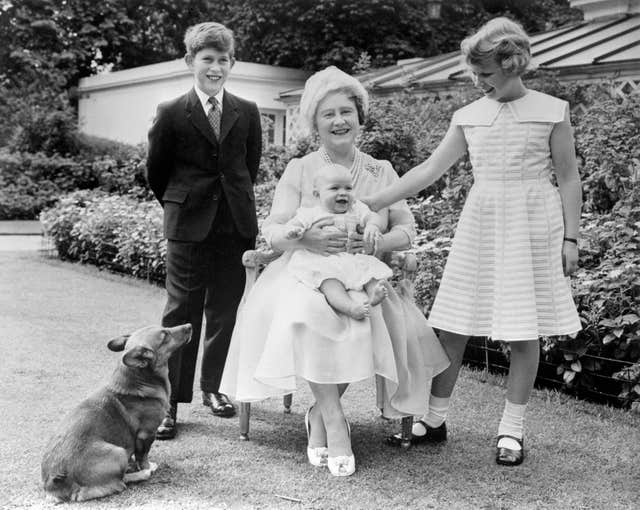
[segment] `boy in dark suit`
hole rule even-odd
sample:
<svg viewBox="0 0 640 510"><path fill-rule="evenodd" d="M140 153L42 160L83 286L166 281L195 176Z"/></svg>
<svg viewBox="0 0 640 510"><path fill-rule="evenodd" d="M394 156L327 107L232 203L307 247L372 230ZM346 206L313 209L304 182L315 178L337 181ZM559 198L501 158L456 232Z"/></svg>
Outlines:
<svg viewBox="0 0 640 510"><path fill-rule="evenodd" d="M169 360L169 376L171 384L170 410L157 432L157 439L175 438L178 402L191 402L194 376L201 330L203 310L206 318L200 385L204 404L210 407L214 415L224 417L234 416L236 410L227 397L218 391L238 307L245 283L245 274L241 259L244 250L253 248L258 230L253 191L261 154L261 123L257 106L224 90L223 86L235 61L233 32L219 23L207 22L190 27L185 34L186 62L194 77L194 88L184 95L160 105L149 135L147 178L151 188L164 209L164 233L167 240L167 271L166 286L168 297L162 320L162 326L170 327L189 322L193 325L192 341Z"/></svg>

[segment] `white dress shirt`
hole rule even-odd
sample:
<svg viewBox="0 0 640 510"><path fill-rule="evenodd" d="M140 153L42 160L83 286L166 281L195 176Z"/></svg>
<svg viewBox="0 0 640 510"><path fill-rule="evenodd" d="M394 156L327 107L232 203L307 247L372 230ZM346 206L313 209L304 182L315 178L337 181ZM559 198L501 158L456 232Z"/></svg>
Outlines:
<svg viewBox="0 0 640 510"><path fill-rule="evenodd" d="M209 101L210 96L203 92L195 85L195 90L204 110L206 118L213 106ZM214 96L218 102L219 108L222 116L223 100L224 88L221 88L219 92Z"/></svg>

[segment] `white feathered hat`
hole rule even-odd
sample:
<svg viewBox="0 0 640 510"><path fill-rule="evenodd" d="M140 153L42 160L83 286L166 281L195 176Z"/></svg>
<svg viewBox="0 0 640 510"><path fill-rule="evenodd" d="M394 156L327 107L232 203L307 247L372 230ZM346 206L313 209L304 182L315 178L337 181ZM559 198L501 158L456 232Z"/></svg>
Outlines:
<svg viewBox="0 0 640 510"><path fill-rule="evenodd" d="M315 128L315 116L318 105L329 93L337 91L344 91L358 98L362 109L362 114L366 116L368 111L369 101L368 94L361 82L353 77L334 66L330 66L315 73L306 81L300 104L300 110L299 123L302 130L305 134L309 134L313 132Z"/></svg>

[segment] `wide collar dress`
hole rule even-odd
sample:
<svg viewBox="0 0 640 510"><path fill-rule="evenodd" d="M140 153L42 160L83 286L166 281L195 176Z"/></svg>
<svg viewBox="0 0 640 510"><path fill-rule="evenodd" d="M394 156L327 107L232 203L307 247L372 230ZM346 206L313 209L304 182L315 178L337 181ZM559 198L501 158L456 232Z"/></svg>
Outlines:
<svg viewBox="0 0 640 510"><path fill-rule="evenodd" d="M429 323L433 327L465 335L490 337L495 340L520 341L536 339L540 336L574 334L582 328L571 294L569 281L563 275L561 254L564 228L562 204L557 187L552 184L552 164L550 138L555 125L565 118L568 105L565 101L530 89L522 98L508 102L500 102L484 97L458 110L452 120L464 133L473 170L474 181L459 220L439 289L429 316Z"/></svg>

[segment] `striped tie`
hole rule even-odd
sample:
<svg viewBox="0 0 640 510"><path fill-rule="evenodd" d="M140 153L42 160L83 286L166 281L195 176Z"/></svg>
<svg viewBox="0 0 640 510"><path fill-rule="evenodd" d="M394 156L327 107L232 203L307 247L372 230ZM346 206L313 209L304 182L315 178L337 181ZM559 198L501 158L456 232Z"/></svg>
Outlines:
<svg viewBox="0 0 640 510"><path fill-rule="evenodd" d="M210 97L208 101L211 103L212 107L208 114L208 120L212 128L217 139L219 139L220 133L221 112L218 103L217 99L214 97Z"/></svg>

